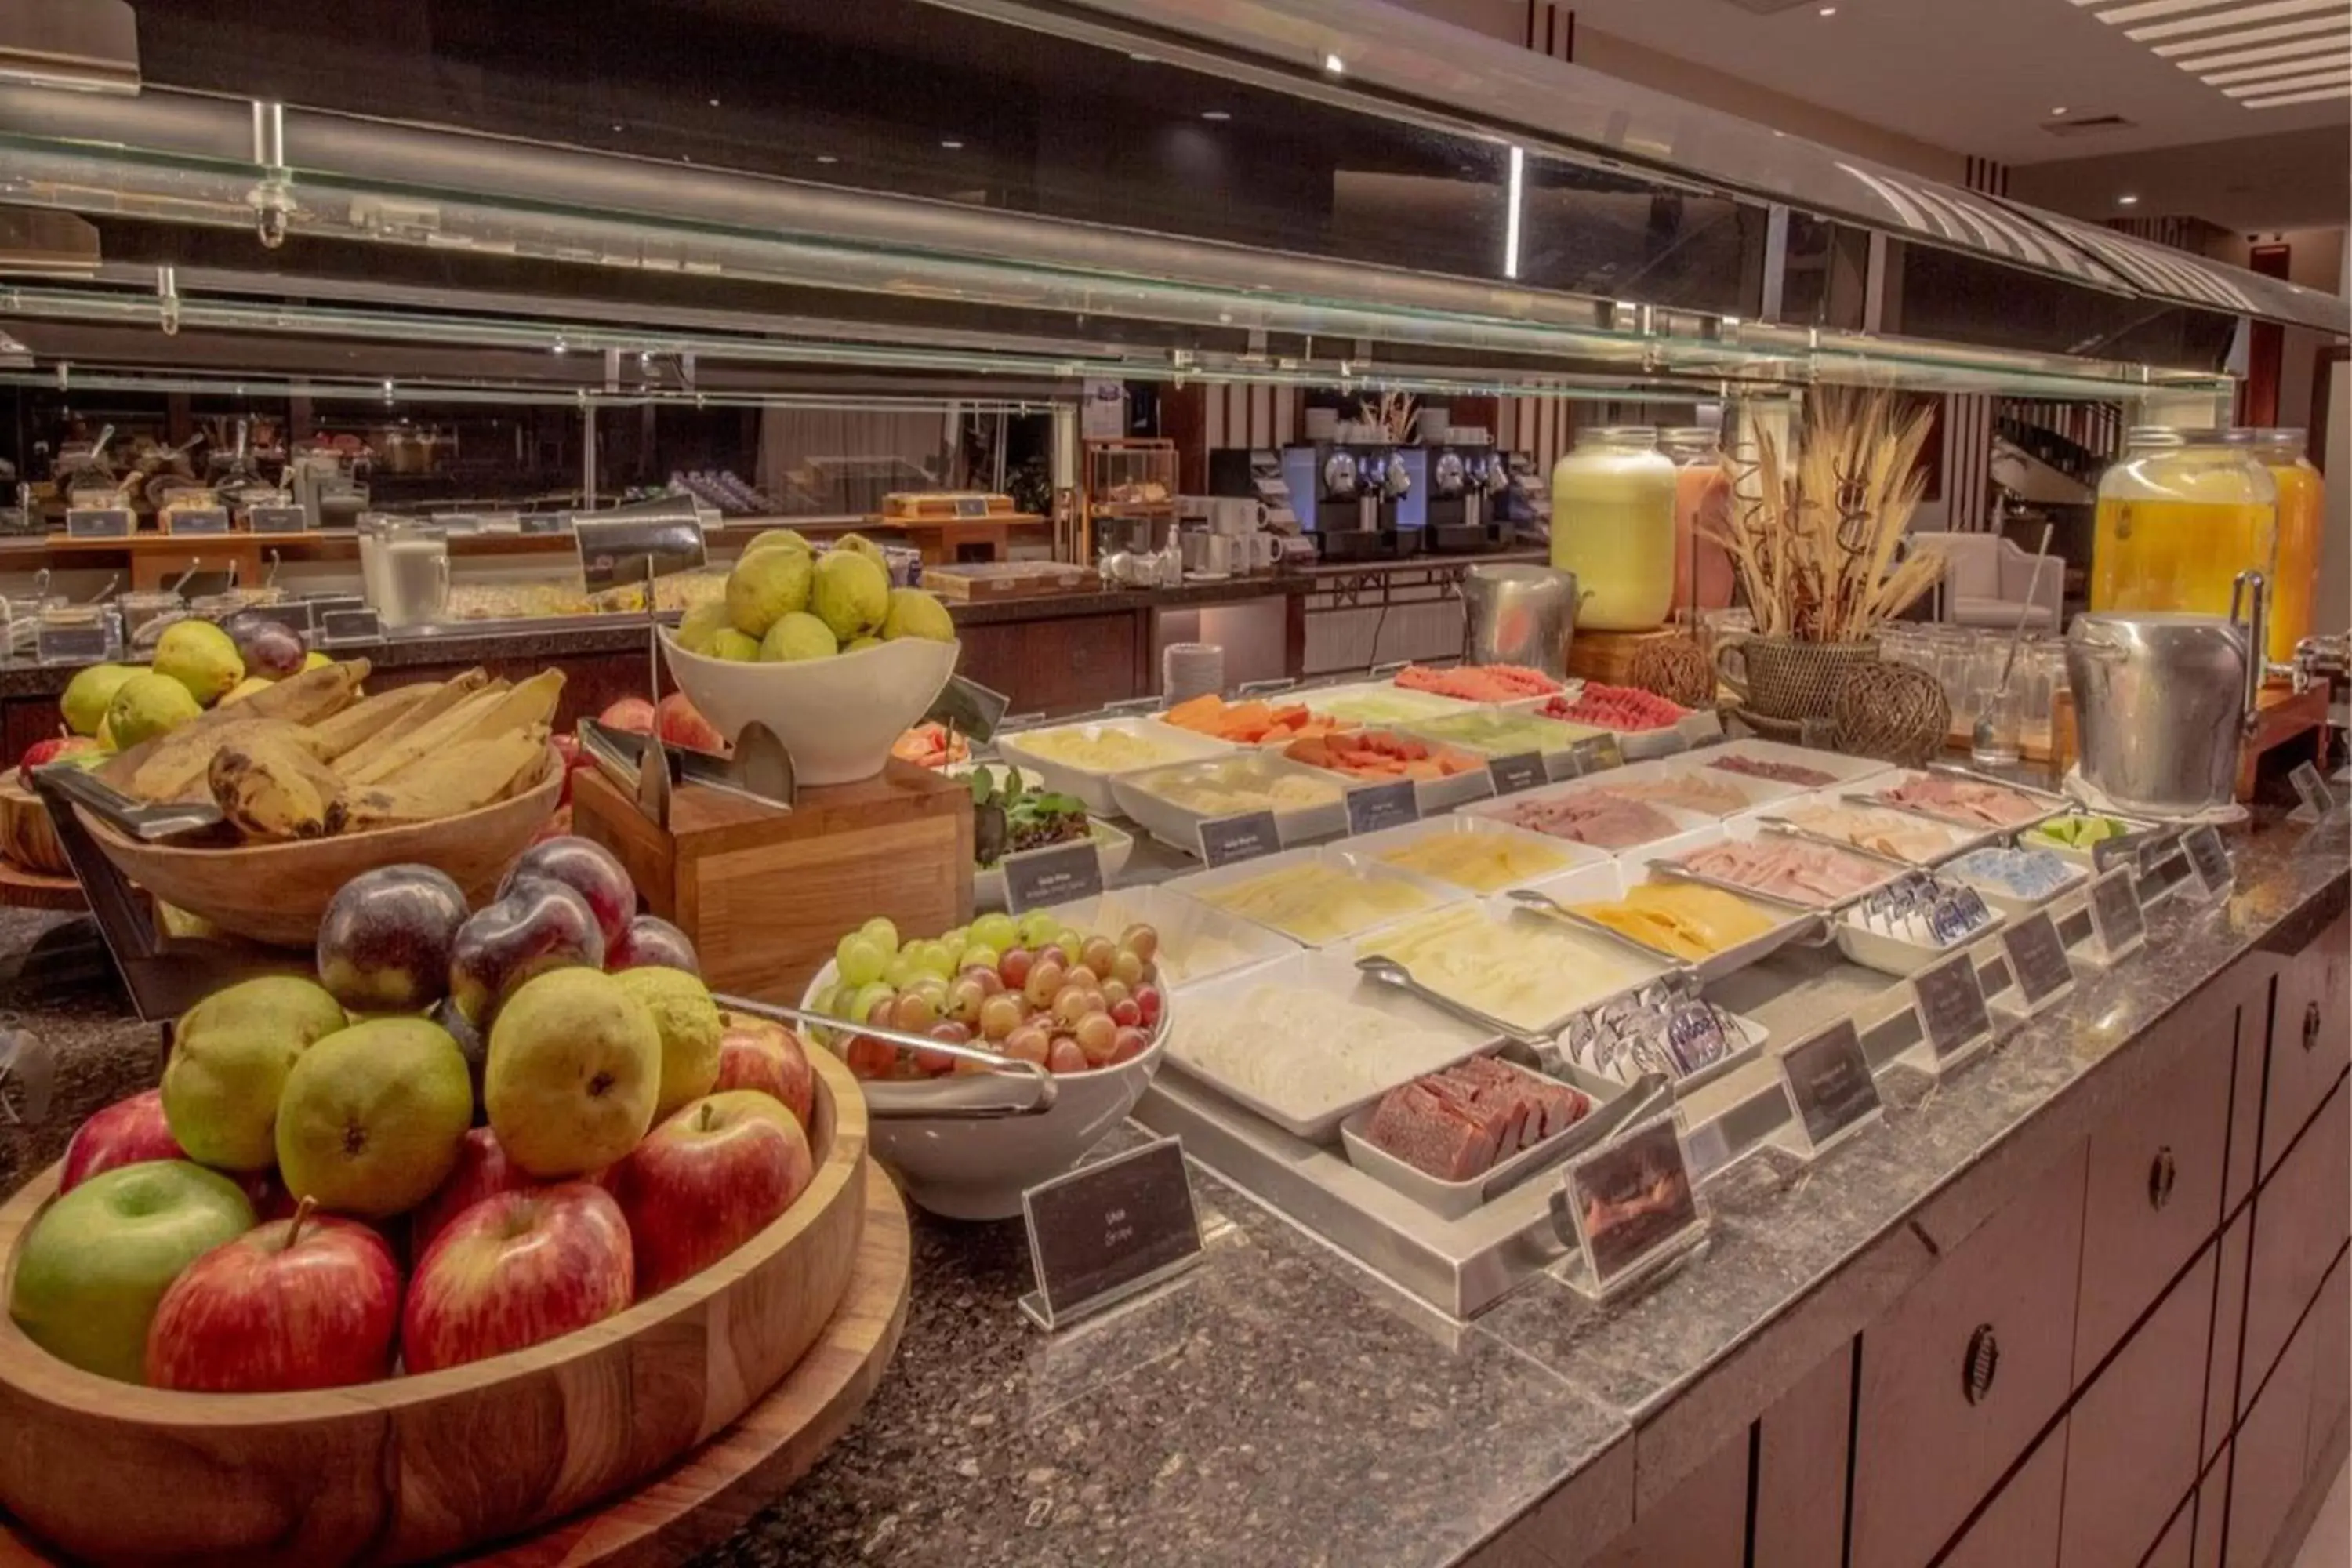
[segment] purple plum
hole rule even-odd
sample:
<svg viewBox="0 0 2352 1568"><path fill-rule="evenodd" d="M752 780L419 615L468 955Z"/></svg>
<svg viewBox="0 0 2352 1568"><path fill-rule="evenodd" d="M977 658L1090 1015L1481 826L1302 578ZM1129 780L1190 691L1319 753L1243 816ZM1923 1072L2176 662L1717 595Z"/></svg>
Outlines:
<svg viewBox="0 0 2352 1568"><path fill-rule="evenodd" d="M620 942L637 907L636 890L626 870L609 850L589 839L573 834L545 839L526 848L501 885L501 896L530 878L543 878L563 885L581 895L590 906L607 948Z"/></svg>
<svg viewBox="0 0 2352 1568"><path fill-rule="evenodd" d="M431 1006L446 994L455 938L467 916L464 894L453 879L437 868L419 864L396 864L362 872L339 889L321 918L315 949L320 983L346 1008L357 1013L415 1012Z"/></svg>
<svg viewBox="0 0 2352 1568"><path fill-rule="evenodd" d="M571 888L543 876L509 880L500 897L467 919L458 929L449 965L449 994L467 1021L486 1034L502 1003L528 980L547 971L570 966L602 967L605 950L604 938L588 901Z"/></svg>
<svg viewBox="0 0 2352 1568"><path fill-rule="evenodd" d="M638 915L629 922L620 940L607 951L606 966L609 973L635 967L669 967L699 975L698 956L689 938L675 924L652 915Z"/></svg>
<svg viewBox="0 0 2352 1568"><path fill-rule="evenodd" d="M301 671L308 653L302 637L278 622L247 616L232 623L231 633L248 674L279 680Z"/></svg>

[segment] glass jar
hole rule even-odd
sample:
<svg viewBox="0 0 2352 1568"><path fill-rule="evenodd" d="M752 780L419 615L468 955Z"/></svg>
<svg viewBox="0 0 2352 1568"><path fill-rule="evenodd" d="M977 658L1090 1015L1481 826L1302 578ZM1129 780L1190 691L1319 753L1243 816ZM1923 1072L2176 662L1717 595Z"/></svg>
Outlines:
<svg viewBox="0 0 2352 1568"><path fill-rule="evenodd" d="M2306 432L2282 428L2248 431L2256 458L2270 473L2277 492L2276 539L2271 580L2266 657L2273 662L2291 662L2295 646L2312 631L2315 589L2320 573L2324 521L2324 479L2306 456Z"/></svg>
<svg viewBox="0 0 2352 1568"><path fill-rule="evenodd" d="M2233 444L2217 434L2144 426L2128 432L2124 457L2103 475L2098 490L2089 601L2092 611L2169 611L2226 616L2236 574L2247 569L2272 570L2275 543L2278 492L2275 481L2247 444Z"/></svg>
<svg viewBox="0 0 2352 1568"><path fill-rule="evenodd" d="M1676 468L1676 504L1675 524L1675 565L1672 604L1675 608L1719 609L1731 605L1734 589L1734 569L1727 551L1710 535L1728 532L1732 491L1715 432L1706 427L1682 427L1664 430L1660 443Z"/></svg>
<svg viewBox="0 0 2352 1568"><path fill-rule="evenodd" d="M1555 568L1575 574L1580 598L1575 621L1578 630L1648 631L1664 625L1674 601L1677 482L1675 463L1657 448L1655 429L1648 426L1609 426L1580 432L1574 448L1559 461L1552 477L1551 563Z"/></svg>

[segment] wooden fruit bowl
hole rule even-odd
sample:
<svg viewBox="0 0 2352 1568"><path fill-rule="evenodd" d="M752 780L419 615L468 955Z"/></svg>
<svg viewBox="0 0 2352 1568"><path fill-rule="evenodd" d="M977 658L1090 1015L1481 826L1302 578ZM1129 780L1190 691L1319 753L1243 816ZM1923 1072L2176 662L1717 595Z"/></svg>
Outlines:
<svg viewBox="0 0 2352 1568"><path fill-rule="evenodd" d="M658 1472L733 1422L790 1371L832 1320L852 1275L866 1207L866 1110L854 1078L830 1053L815 1051L814 1181L790 1210L759 1236L704 1272L605 1321L522 1352L425 1374L317 1393L229 1395L155 1391L81 1372L48 1355L0 1316L0 1509L64 1555L93 1563L284 1564L400 1563L443 1556L558 1520ZM53 1166L0 1208L0 1251L11 1280L18 1241L57 1185Z"/></svg>
<svg viewBox="0 0 2352 1568"><path fill-rule="evenodd" d="M360 872L394 864L424 863L450 874L477 908L493 893L502 874L554 812L561 793L563 763L551 745L537 782L522 794L472 812L426 824L272 844L185 845L148 843L124 837L79 805L76 814L110 861L135 883L163 901L201 917L224 931L264 943L307 948L315 942L320 918L336 891Z"/></svg>
<svg viewBox="0 0 2352 1568"><path fill-rule="evenodd" d="M72 876L72 870L43 799L18 782L12 772L0 779L0 856L26 870L49 876Z"/></svg>

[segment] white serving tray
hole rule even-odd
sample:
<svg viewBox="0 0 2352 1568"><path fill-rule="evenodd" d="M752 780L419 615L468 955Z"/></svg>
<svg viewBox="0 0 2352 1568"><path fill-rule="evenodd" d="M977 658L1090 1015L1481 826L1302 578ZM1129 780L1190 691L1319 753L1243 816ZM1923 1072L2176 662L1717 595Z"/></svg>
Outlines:
<svg viewBox="0 0 2352 1568"><path fill-rule="evenodd" d="M1219 755L1121 774L1109 782L1116 809L1145 828L1155 838L1184 854L1198 855L1198 826L1218 816L1184 806L1156 793L1159 785L1205 766L1223 765L1250 770L1266 777L1287 774L1340 787L1329 802L1276 812L1276 823L1284 846L1294 847L1344 833L1346 826L1345 786L1339 775L1294 763L1269 750L1225 747Z"/></svg>
<svg viewBox="0 0 2352 1568"><path fill-rule="evenodd" d="M1560 782L1488 801L1478 802L1460 808L1460 815L1480 816L1516 827L1506 819L1514 807L1524 804L1563 797L1581 792L1608 788L1610 781L1627 770L1612 770L1589 777ZM1636 858L1654 846L1674 842L1687 835L1717 827L1717 819L1669 806L1655 806L1656 810L1673 826L1674 832L1665 837L1616 850L1592 846L1580 847L1612 858ZM1565 839L1554 840L1562 843L1572 843Z"/></svg>
<svg viewBox="0 0 2352 1568"><path fill-rule="evenodd" d="M1513 887L1541 887L1549 890L1551 884L1571 878L1581 869L1603 868L1605 881L1614 862L1607 853L1591 847L1508 826L1486 816L1465 812L1457 812L1347 839L1347 849L1386 865L1385 854L1432 837L1495 839L1529 843L1552 851L1563 859L1559 867L1491 889L1472 888L1443 878L1432 878L1454 888L1462 897L1487 897Z"/></svg>
<svg viewBox="0 0 2352 1568"><path fill-rule="evenodd" d="M1242 748L1146 717L1133 716L1036 728L999 737L995 746L1003 758L1033 773L1048 789L1078 797L1094 815L1114 815L1120 809L1112 787L1113 779L1139 770L1092 771L1041 755L1033 747L1041 736L1076 731L1090 737L1116 731L1169 748L1177 760L1193 760L1232 754Z"/></svg>
<svg viewBox="0 0 2352 1568"><path fill-rule="evenodd" d="M1356 850L1352 841L1346 845L1310 846L1186 875L1161 885L1170 891L1203 902L1239 921L1260 925L1214 901L1214 893L1302 865L1322 863L1365 879L1400 883L1418 889L1429 897L1428 904L1405 915L1389 917L1340 936L1327 943L1318 943L1276 927L1266 927L1302 947L1341 946L1355 936L1397 920L1416 918L1449 904L1465 901L1472 896L1464 889L1380 864Z"/></svg>
<svg viewBox="0 0 2352 1568"><path fill-rule="evenodd" d="M1604 989L1570 989L1565 974L1553 1010L1541 1018L1526 1022L1498 1018L1492 1021L1515 1034L1531 1039L1556 1034L1576 1013L1597 1003L1656 981L1677 965L1662 956L1652 956L1645 964L1643 954L1647 951L1634 944L1620 948L1626 959L1640 971L1635 978ZM1497 925L1511 921L1538 922L1554 931L1564 931L1580 942L1599 947L1612 947L1610 937L1575 928L1549 916L1535 913L1504 898L1478 900L1474 908L1488 921ZM1351 963L1360 957L1382 954L1386 938L1404 927L1438 912L1432 910L1371 928L1330 950L1344 953ZM1448 994L1424 975L1415 974L1415 980L1441 997ZM1460 1005L1475 1009L1474 1002L1452 997Z"/></svg>
<svg viewBox="0 0 2352 1568"><path fill-rule="evenodd" d="M1414 719L1476 711L1482 706L1433 693L1410 690L1389 681L1359 681L1318 688L1293 689L1279 694L1283 700L1306 706L1311 713L1339 718L1351 725L1377 728L1393 727ZM1333 712L1333 708L1372 696L1393 700L1402 706L1393 717L1370 718L1345 712Z"/></svg>
<svg viewBox="0 0 2352 1568"><path fill-rule="evenodd" d="M1609 1130L1607 1121L1595 1114L1626 1089L1614 1079L1570 1067L1566 1077L1550 1079L1507 1060L1505 1065L1536 1080L1577 1089L1590 1101L1586 1114L1574 1124L1500 1161L1478 1176L1459 1183L1435 1177L1385 1152L1369 1139L1369 1128L1379 1103L1378 1098L1351 1112L1340 1124L1342 1142L1351 1164L1448 1219L1462 1218L1528 1177L1580 1152Z"/></svg>
<svg viewBox="0 0 2352 1568"><path fill-rule="evenodd" d="M1728 776L1792 793L1840 787L1896 771L1895 764L1879 760L1759 738L1745 738L1706 748L1697 760L1709 763L1727 756L1743 756L1760 762L1772 762L1811 768L1831 775L1832 782L1830 785L1790 784L1735 773Z"/></svg>
<svg viewBox="0 0 2352 1568"><path fill-rule="evenodd" d="M1959 868L1958 861L1942 867L1939 873L1975 889L1989 906L1997 912L2016 919L2047 907L2057 900L2080 890L2090 880L2091 869L2085 863L2048 846L2035 845L2029 848L2046 853L2065 863L2070 874L2056 889L2038 898L2020 899L1999 886L1977 879Z"/></svg>
<svg viewBox="0 0 2352 1568"><path fill-rule="evenodd" d="M1689 960L1657 952L1660 962L1694 969L1703 983L1711 983L1761 960L1793 941L1804 940L1822 929L1822 917L1767 900L1734 894L1774 923L1768 931L1701 960ZM1618 886L1607 892L1573 899L1561 897L1548 887L1536 888L1565 903L1619 900L1634 887L1660 879L1650 875L1648 861L1620 862L1616 866ZM1707 842L1720 841L1727 835L1717 831L1703 836ZM1684 847L1683 852L1704 846L1696 842Z"/></svg>
<svg viewBox="0 0 2352 1568"><path fill-rule="evenodd" d="M1100 873L1106 885L1123 869L1133 849L1134 837L1113 824L1089 816L1089 835L1097 847ZM976 908L999 910L1005 906L1007 892L1001 861L974 869L973 898ZM945 776L965 777L982 767L1019 774L1025 787L1047 787L1034 772L1007 763L965 762L947 765L941 771Z"/></svg>
<svg viewBox="0 0 2352 1568"><path fill-rule="evenodd" d="M2007 923L2008 915L1987 900L1994 921L1950 945L1939 947L1911 942L1864 927L1853 916L1857 912L1851 910L1836 921L1837 939L1842 951L1855 963L1890 975L1908 978L1956 952L1972 948L1996 934Z"/></svg>
<svg viewBox="0 0 2352 1568"><path fill-rule="evenodd" d="M2032 834L2030 829L2017 831L2013 837L2021 847L2043 849L2067 859L2089 870L2096 869L2093 849L2063 846ZM2153 830L2158 825L2150 821L2126 816L2118 813L2092 811L2089 807L2077 806L2058 816L2100 816L2123 823L2134 832Z"/></svg>
<svg viewBox="0 0 2352 1568"><path fill-rule="evenodd" d="M1885 793L1930 775L1923 770L1896 770L1868 779L1857 795L1882 808L1905 812L1927 820L1999 837L2016 834L2075 808L2074 804L2062 795L2002 780L2002 784L2043 808L2037 816L2014 823L1990 825L1930 813L1912 806L1891 805L1879 797Z"/></svg>
<svg viewBox="0 0 2352 1568"><path fill-rule="evenodd" d="M1843 898L1825 903L1814 903L1780 895L1767 894L1736 883L1722 882L1723 889L1767 904L1778 903L1825 914L1843 908L1916 872L1916 868L1851 847L1843 847L1843 853L1870 863L1880 874L1875 881ZM1748 843L1768 836L1763 825L1754 819L1734 818L1721 826L1719 840ZM1706 847L1698 843L1671 855L1650 855L1648 863L1654 868L1661 861L1685 862L1693 849ZM1816 840L1798 839L1817 847L1836 850L1841 847L1822 845Z"/></svg>
<svg viewBox="0 0 2352 1568"><path fill-rule="evenodd" d="M1398 990L1363 979L1346 954L1328 952L1307 952L1227 974L1188 990L1177 1029L1164 1056L1164 1067L1205 1086L1271 1124L1301 1138L1326 1143L1349 1113L1374 1102L1391 1089L1495 1047L1499 1038ZM1266 985L1327 994L1378 1011L1427 1031L1434 1039L1429 1058L1360 1093L1351 1092L1319 1103L1275 1105L1186 1058L1181 1049L1183 1020L1199 1018L1207 1008Z"/></svg>
<svg viewBox="0 0 2352 1568"><path fill-rule="evenodd" d="M1423 816L1431 816L1465 804L1492 796L1492 779L1484 765L1441 779L1414 781L1416 805ZM1286 750L1273 752L1286 760L1339 783L1344 791L1401 781L1364 777L1318 766L1288 755ZM1365 725L1362 731L1384 732L1406 740L1423 741L1402 727ZM1451 747L1459 752L1464 748Z"/></svg>

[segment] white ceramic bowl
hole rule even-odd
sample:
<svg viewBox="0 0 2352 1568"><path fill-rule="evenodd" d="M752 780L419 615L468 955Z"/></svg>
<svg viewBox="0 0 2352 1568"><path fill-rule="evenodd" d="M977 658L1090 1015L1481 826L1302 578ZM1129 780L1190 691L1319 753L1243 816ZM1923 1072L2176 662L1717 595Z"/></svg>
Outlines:
<svg viewBox="0 0 2352 1568"><path fill-rule="evenodd" d="M961 1104L999 1104L1022 1092L1026 1079L992 1075L954 1076L927 1080L860 1080L869 1113L869 1145L912 1201L929 1213L961 1220L1000 1220L1019 1215L1024 1190L1070 1169L1127 1116L1158 1070L1170 1037L1174 998L1163 991L1163 1012L1150 1046L1140 1056L1113 1067L1056 1075L1055 1105L1040 1115L960 1121L928 1113ZM830 962L814 978L802 1004L806 1006L836 980Z"/></svg>
<svg viewBox="0 0 2352 1568"><path fill-rule="evenodd" d="M660 637L671 676L698 710L730 742L751 722L761 722L773 731L792 755L797 783L805 785L851 783L880 773L898 736L927 711L955 669L961 645L908 637L824 659L784 663L719 660L688 652L665 627Z"/></svg>

